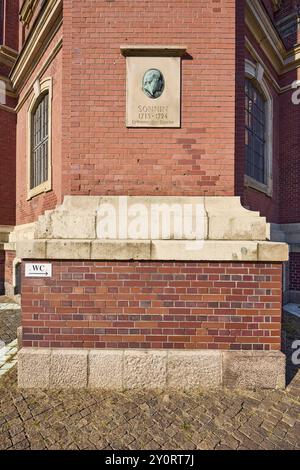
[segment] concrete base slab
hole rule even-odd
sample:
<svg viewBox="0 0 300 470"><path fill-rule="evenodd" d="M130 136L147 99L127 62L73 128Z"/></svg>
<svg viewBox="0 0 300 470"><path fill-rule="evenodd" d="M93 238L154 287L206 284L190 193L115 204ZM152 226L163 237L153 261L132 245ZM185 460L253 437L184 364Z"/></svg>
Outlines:
<svg viewBox="0 0 300 470"><path fill-rule="evenodd" d="M140 389L184 390L213 388L222 386L231 388L248 389L263 388L280 389L285 387L285 355L278 351L271 352L257 351L253 352L243 351L229 351L201 350L197 351L153 350L118 350L48 349L22 348L18 354L18 383L21 388L51 388L56 389L73 388L77 389L84 388L113 390Z"/></svg>
<svg viewBox="0 0 300 470"><path fill-rule="evenodd" d="M168 357L168 361L167 382L168 388L186 390L196 388L213 388L222 385L222 353L219 351L204 351L170 351Z"/></svg>
<svg viewBox="0 0 300 470"><path fill-rule="evenodd" d="M49 388L50 384L50 363L52 351L49 349L39 349L30 348L26 349L21 349L18 353L18 383L19 387L24 388Z"/></svg>
<svg viewBox="0 0 300 470"><path fill-rule="evenodd" d="M125 389L133 389L137 388L144 389L166 389L167 367L167 351L151 350L129 350L124 352L123 367L123 385Z"/></svg>
<svg viewBox="0 0 300 470"><path fill-rule="evenodd" d="M89 375L88 386L92 389L101 389L122 390L123 386L123 351L113 350L91 350L89 354Z"/></svg>
<svg viewBox="0 0 300 470"><path fill-rule="evenodd" d="M66 388L87 388L88 360L88 351L84 350L67 350L59 349L57 350L52 350L51 354L50 369L50 387L63 389Z"/></svg>
<svg viewBox="0 0 300 470"><path fill-rule="evenodd" d="M248 351L237 352L233 351L223 352L223 385L229 388L250 389L257 389L261 388L268 389L281 389L285 388L285 356L279 352L267 352L260 353Z"/></svg>

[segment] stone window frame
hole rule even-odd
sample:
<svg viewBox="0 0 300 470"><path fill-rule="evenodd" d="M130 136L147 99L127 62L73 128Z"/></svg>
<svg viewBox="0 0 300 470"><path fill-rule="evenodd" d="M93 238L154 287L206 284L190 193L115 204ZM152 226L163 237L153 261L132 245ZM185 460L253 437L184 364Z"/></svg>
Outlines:
<svg viewBox="0 0 300 470"><path fill-rule="evenodd" d="M34 85L33 90L33 96L28 109L27 118L27 201L38 195L52 190L52 104L53 94L52 90L53 86L52 82L52 78L46 78L41 81L37 80ZM33 148L32 141L33 113L42 96L47 93L48 95L48 179L37 187L31 188L32 160L32 152Z"/></svg>
<svg viewBox="0 0 300 470"><path fill-rule="evenodd" d="M273 98L268 86L267 82L265 79L265 74L264 67L259 63L254 63L247 59L245 61L245 77L253 81L257 88L263 95L266 101L266 131L265 154L266 164L265 162L266 179L266 183L264 184L245 174L244 177L244 185L266 194L267 196L272 197L273 191L273 125L274 127L273 120L274 116L273 109Z"/></svg>

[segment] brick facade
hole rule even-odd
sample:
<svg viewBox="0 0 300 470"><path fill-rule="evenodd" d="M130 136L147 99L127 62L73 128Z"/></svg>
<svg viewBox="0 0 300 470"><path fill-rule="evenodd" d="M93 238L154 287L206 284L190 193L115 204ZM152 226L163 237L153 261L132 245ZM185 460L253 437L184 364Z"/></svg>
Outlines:
<svg viewBox="0 0 300 470"><path fill-rule="evenodd" d="M277 23L292 7L290 1L283 2L283 10L277 11L275 2L267 0L252 3L245 0L174 0L170 3L159 0L111 1L49 0L37 2L33 11L22 9L18 29L19 55L10 75L12 87L18 98L16 113L11 113L11 133L0 133L0 139L9 139L10 153L17 156L4 178L13 206L4 201L0 222L19 226L11 234L6 259L5 282L11 283L14 254L22 260L22 301L23 345L25 357L34 347L46 357L50 350L100 349L181 350L185 352L230 351L258 354L277 353L280 363L282 284L282 262L287 260L287 246L268 242L267 221L277 225L300 222L298 199L298 109L291 101L291 83L299 75L296 62L284 64L286 47L275 29ZM141 206L155 195L159 204L165 195L170 205L179 197L186 197L186 205L196 196L203 199L207 220L203 219L205 243L193 253L183 247L174 231L169 237L149 237L132 244L123 236L102 239L96 230L97 196L139 196ZM121 52L121 45L138 47L143 44L165 53L168 45L187 51L181 58L181 124L179 128L126 128L126 58ZM244 96L245 60L250 61L257 75L252 77L260 87L263 79L272 103L272 123L270 189L258 189L245 182L245 100ZM51 184L33 196L29 192L30 134L30 108L39 98L40 88L46 79L51 81ZM52 263L53 275L50 279L24 277L25 263L41 261ZM292 287L297 284L298 258L294 257L291 264ZM276 45L269 44L269 29L279 36ZM250 11L251 7L260 8L261 23ZM13 173L16 160L16 199L12 194L14 188ZM16 218L5 219L5 210Z"/></svg>
<svg viewBox="0 0 300 470"><path fill-rule="evenodd" d="M250 188L244 188L244 154L243 109L244 57L257 61L242 49L245 34L276 80L282 87L298 78L295 72L278 76L270 60L244 24L244 2L227 1L214 3L203 1L200 10L197 2L190 2L190 8L186 8L186 2L178 1L170 8L155 1L143 24L140 20L140 13L144 8L141 2L129 6L127 1L103 2L96 9L94 2L64 1L64 44L61 58L59 54L42 76L53 76L56 88L54 93L55 105L53 121L55 135L53 191L27 202L25 180L17 177L17 224L33 222L39 215L61 203L65 194L100 195L106 194L165 195L222 195L237 194L242 197L243 204L253 210L260 210L270 222L281 223L295 222L298 217L297 190L298 174L295 149L298 142L297 107L291 104L291 91L279 95L270 79L268 84L274 100L273 185L273 192L271 197ZM182 64L183 99L182 125L180 130L153 129L125 129L124 124L125 102L125 60L120 53L120 44L136 42L136 37L148 37L143 42L153 44L175 44L181 27L185 34L180 34L180 41L189 51ZM17 157L20 163L18 170L20 175L26 171L26 108L32 97L30 94L19 113ZM36 76L62 34L61 30L52 41L40 60ZM75 19L89 17L89 24L83 33L81 24ZM274 20L273 1L264 1L267 10ZM19 96L22 101L32 82L28 81ZM149 35L148 28L151 23L155 24L155 35ZM159 26L156 17L169 19ZM96 63L91 76L88 63ZM194 18L199 18L199 27L194 29ZM237 99L235 104L226 98L235 95ZM177 20L179 14L184 25L179 28ZM285 12L292 6L287 2L283 7ZM102 98L105 82L105 106ZM39 12L37 8L30 24ZM230 25L237 19L235 29ZM202 42L204 35L206 43L204 49ZM112 24L108 18L117 18ZM95 45L95 37L101 38ZM196 67L201 73L194 74ZM292 203L294 211L288 210ZM214 90L213 99L209 90ZM73 46L76 41L76 52Z"/></svg>
<svg viewBox="0 0 300 470"><path fill-rule="evenodd" d="M22 299L23 323L23 345L28 347L103 348L137 348L259 350L279 350L281 343L281 264L234 263L132 262L76 262L54 261L53 266L53 275L50 280L23 278Z"/></svg>
<svg viewBox="0 0 300 470"><path fill-rule="evenodd" d="M12 91L8 78L13 62L0 53L0 76L1 86L4 82L5 92L3 96L2 85L0 91L0 225L14 225L16 216L16 124L17 118L14 109L17 103L16 97ZM0 39L0 47L9 48L11 54L16 54L18 47L18 8L19 0L13 0L9 1L3 0L0 3L1 16Z"/></svg>
<svg viewBox="0 0 300 470"><path fill-rule="evenodd" d="M1 0L0 5L0 10L2 5L3 16L3 20L2 27L0 31L2 30L2 38L0 35L0 42L5 45L16 51L18 50L18 27L19 21L18 14L19 4L19 0Z"/></svg>
<svg viewBox="0 0 300 470"><path fill-rule="evenodd" d="M176 0L171 4L155 0L150 3L134 1L102 2L95 6L95 2L86 2L65 0L64 5L64 36L63 61L64 73L70 78L63 83L63 194L100 195L108 194L125 195L233 195L234 191L235 104L231 97L235 95L235 55L236 33L235 28L236 2L232 0L214 2L206 0L200 2ZM182 60L182 124L180 129L129 129L125 127L125 95L126 67L125 60L120 53L120 45L141 42L147 44L182 44L187 47L188 55ZM78 18L90 18L84 30ZM89 72L93 63L93 73Z"/></svg>
<svg viewBox="0 0 300 470"><path fill-rule="evenodd" d="M248 43L245 57L255 64L259 63L264 67L269 90L272 94L273 100L273 147L272 154L273 168L272 177L273 183L272 194L268 195L251 188L240 188L243 204L253 210L258 210L267 217L268 221L275 224L298 224L300 220L299 191L300 168L297 156L300 141L298 132L300 115L299 106L292 102L292 97L295 90L290 86L300 78L299 68L296 66L282 70L261 44L258 38L255 38L248 24L246 30L246 36ZM277 28L277 34L281 39L283 48L289 51L299 42L299 29L297 25L297 16L300 12L300 6L298 1L288 0L281 2L280 8L275 7L274 2L267 0L262 3L273 23ZM294 280L290 285L290 289L294 291L295 281L298 275L298 261L292 260L289 267L290 275ZM291 229L282 227L283 232Z"/></svg>
<svg viewBox="0 0 300 470"><path fill-rule="evenodd" d="M0 253L0 295L3 295L4 293L4 289L5 271L5 254L4 250L1 250Z"/></svg>
<svg viewBox="0 0 300 470"><path fill-rule="evenodd" d="M292 99L292 90L280 96L280 100L281 126L280 130L281 140L280 145L281 165L280 188L281 195L280 200L280 221L282 224L295 223L299 223L300 217L299 192L300 162L297 156L300 143L299 129L300 123L300 105L293 104ZM290 72L285 78L283 85L293 82L300 79L300 71L296 72Z"/></svg>
<svg viewBox="0 0 300 470"><path fill-rule="evenodd" d="M1 159L0 157L0 185L2 197L0 199L0 225L15 225L16 201L16 161L15 157L16 145L16 114L9 111L1 110L0 108L0 128L6 131L0 133Z"/></svg>

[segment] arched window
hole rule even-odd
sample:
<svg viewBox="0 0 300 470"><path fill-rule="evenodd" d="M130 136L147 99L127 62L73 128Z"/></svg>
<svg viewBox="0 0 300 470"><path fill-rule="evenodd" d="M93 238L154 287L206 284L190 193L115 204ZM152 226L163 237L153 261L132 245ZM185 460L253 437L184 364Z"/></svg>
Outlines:
<svg viewBox="0 0 300 470"><path fill-rule="evenodd" d="M245 125L246 165L245 174L262 184L266 184L266 101L264 96L252 80L246 77L245 84Z"/></svg>
<svg viewBox="0 0 300 470"><path fill-rule="evenodd" d="M28 171L27 175L28 185L28 200L44 192L52 191L52 139L51 135L52 127L52 78L47 78L41 81L36 81L33 88L33 96L28 111L27 144L28 154Z"/></svg>
<svg viewBox="0 0 300 470"><path fill-rule="evenodd" d="M246 59L245 74L246 74L245 81L245 185L263 192L269 195L272 195L272 176L273 142L273 99L266 81L264 77L264 68L259 64L254 64L250 61Z"/></svg>
<svg viewBox="0 0 300 470"><path fill-rule="evenodd" d="M49 115L48 111L49 103L49 93L45 92L39 99L32 113L32 131L31 140L32 138L31 147L31 179L30 190L37 187L48 180L48 151L49 129Z"/></svg>

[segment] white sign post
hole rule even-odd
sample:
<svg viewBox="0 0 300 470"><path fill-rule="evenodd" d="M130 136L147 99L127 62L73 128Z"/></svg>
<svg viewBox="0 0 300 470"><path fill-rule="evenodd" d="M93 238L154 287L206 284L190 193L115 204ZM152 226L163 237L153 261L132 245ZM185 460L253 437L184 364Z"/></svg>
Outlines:
<svg viewBox="0 0 300 470"><path fill-rule="evenodd" d="M46 278L52 277L52 264L48 263L26 263L25 266L25 277L29 277Z"/></svg>

